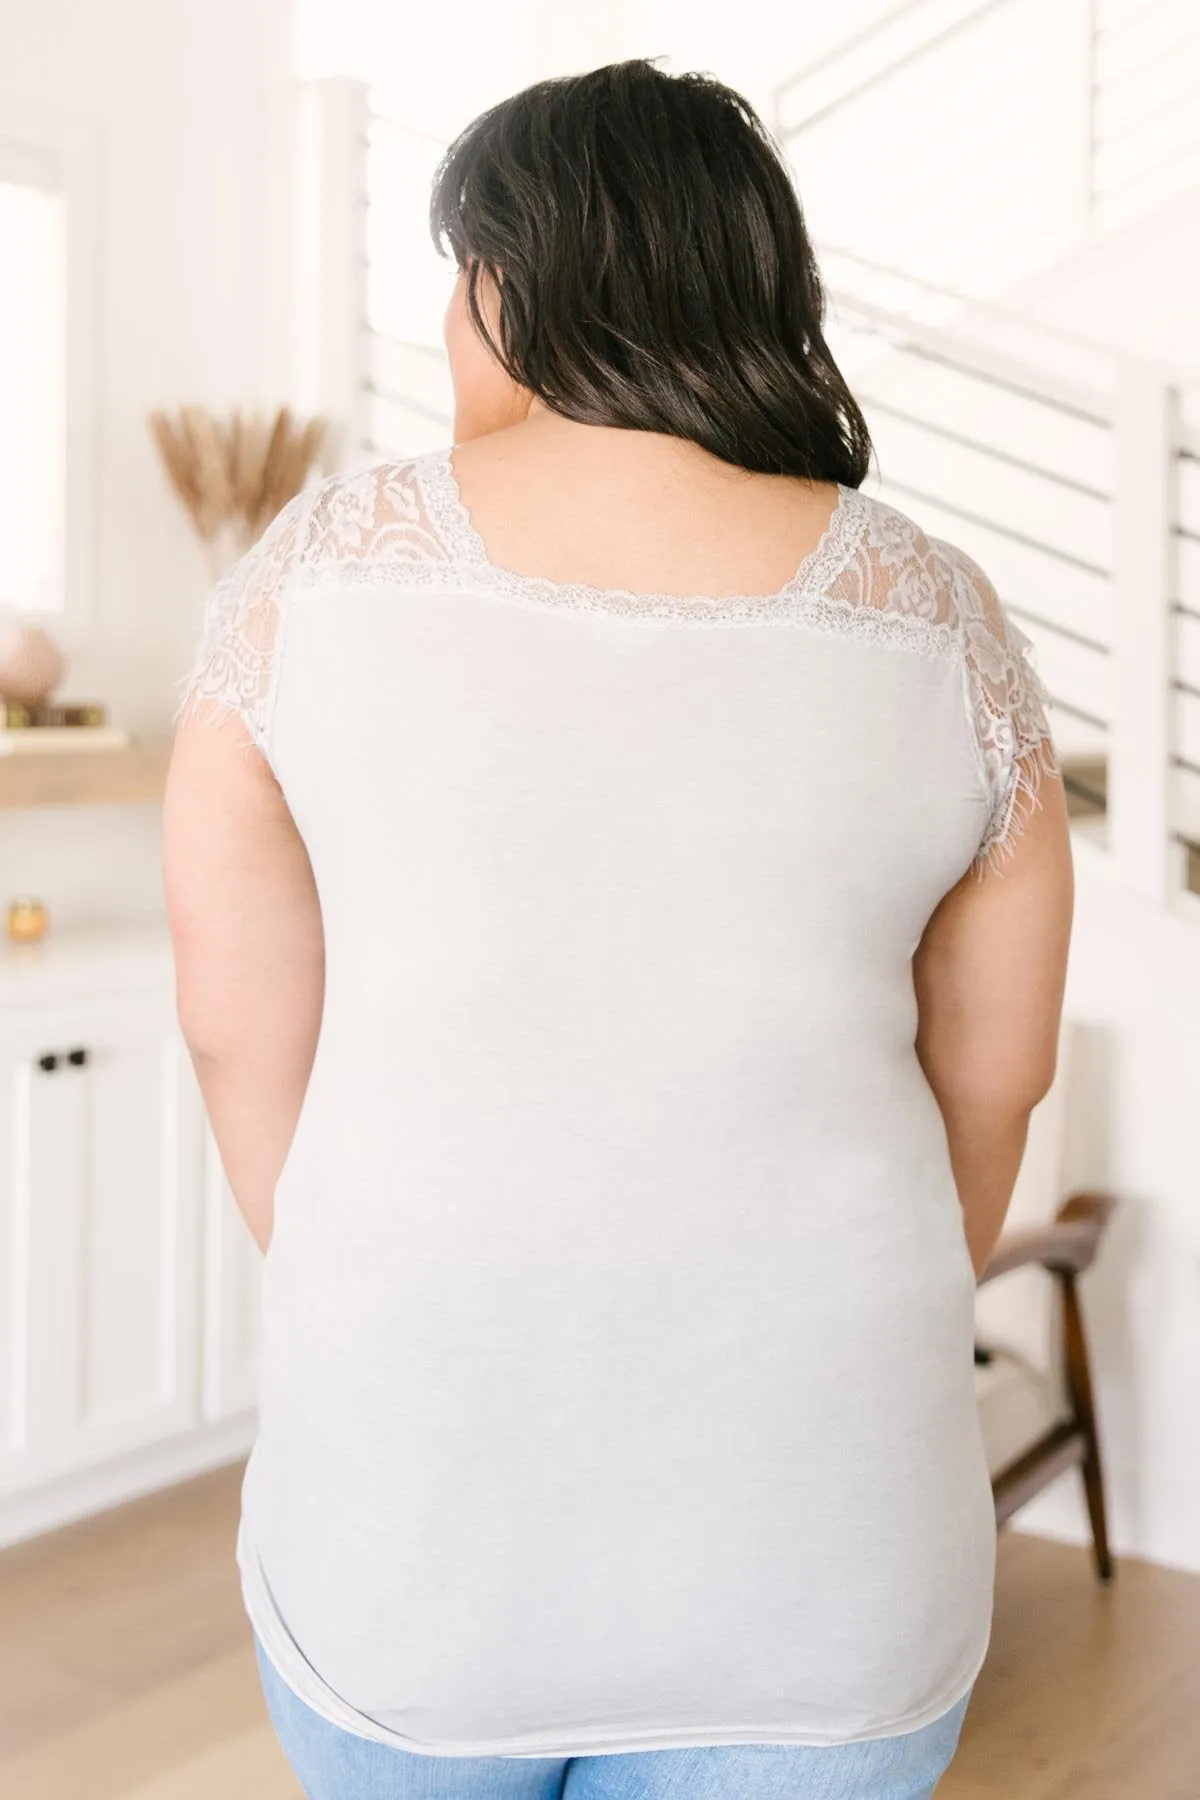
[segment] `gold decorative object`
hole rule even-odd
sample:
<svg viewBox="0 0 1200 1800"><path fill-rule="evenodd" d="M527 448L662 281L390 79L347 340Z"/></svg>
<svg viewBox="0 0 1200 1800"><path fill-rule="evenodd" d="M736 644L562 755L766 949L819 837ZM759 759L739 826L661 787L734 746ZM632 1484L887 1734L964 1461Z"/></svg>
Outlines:
<svg viewBox="0 0 1200 1800"><path fill-rule="evenodd" d="M270 419L238 409L222 420L200 406L186 405L172 415L158 410L149 415L149 425L170 481L191 518L217 576L232 559L248 549L278 512L304 485L326 434L326 421L319 417L299 421L285 406Z"/></svg>
<svg viewBox="0 0 1200 1800"><path fill-rule="evenodd" d="M18 621L7 629L0 638L0 700L31 705L45 700L62 679L66 665L62 652L54 641L40 626Z"/></svg>
<svg viewBox="0 0 1200 1800"><path fill-rule="evenodd" d="M10 902L7 911L7 934L12 943L23 944L36 943L45 936L49 921L48 909L42 901L27 897L19 897Z"/></svg>

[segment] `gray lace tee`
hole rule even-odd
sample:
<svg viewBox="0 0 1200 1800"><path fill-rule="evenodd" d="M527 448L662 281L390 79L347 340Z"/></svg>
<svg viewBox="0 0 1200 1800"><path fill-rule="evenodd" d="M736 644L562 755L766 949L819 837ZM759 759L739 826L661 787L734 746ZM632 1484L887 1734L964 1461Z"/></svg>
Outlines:
<svg viewBox="0 0 1200 1800"><path fill-rule="evenodd" d="M1042 700L1020 639L976 565L883 504L845 489L821 544L777 595L711 599L604 591L513 574L492 564L461 503L446 452L332 481L295 501L211 598L185 702L218 719L238 714L276 776L312 858L326 937L326 1003L310 1089L277 1191L275 1235L265 1264L260 1433L246 1478L239 1554L247 1606L269 1656L303 1700L335 1724L414 1752L531 1756L754 1742L823 1744L912 1730L949 1709L973 1682L988 1640L994 1522L972 1391L972 1279L940 1114L917 1061L911 957L934 906L978 859L1004 854L1049 754Z"/></svg>

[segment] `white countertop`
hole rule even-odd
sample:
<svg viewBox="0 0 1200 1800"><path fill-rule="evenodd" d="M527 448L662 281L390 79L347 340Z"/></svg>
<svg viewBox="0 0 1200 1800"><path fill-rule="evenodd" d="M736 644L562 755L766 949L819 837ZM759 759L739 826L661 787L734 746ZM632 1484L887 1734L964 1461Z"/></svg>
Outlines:
<svg viewBox="0 0 1200 1800"><path fill-rule="evenodd" d="M111 924L55 930L53 922L45 939L35 945L16 945L0 937L0 1008L125 991L142 991L171 979L171 948L165 921L155 920L131 924Z"/></svg>

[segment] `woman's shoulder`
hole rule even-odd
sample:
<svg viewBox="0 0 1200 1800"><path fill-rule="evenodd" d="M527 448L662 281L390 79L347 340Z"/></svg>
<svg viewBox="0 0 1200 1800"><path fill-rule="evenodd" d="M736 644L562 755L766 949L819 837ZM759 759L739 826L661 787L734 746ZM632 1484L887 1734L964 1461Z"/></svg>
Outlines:
<svg viewBox="0 0 1200 1800"><path fill-rule="evenodd" d="M288 593L304 586L438 578L437 566L451 560L450 533L431 472L449 453L434 452L329 475L297 493L276 515L258 539L208 593L192 662L182 684L177 718L196 700L215 700L223 710L241 712L257 742L264 741L269 697L272 693L279 617Z"/></svg>
<svg viewBox="0 0 1200 1800"><path fill-rule="evenodd" d="M400 457L333 474L304 491L294 502L293 558L296 570L314 572L337 565L353 566L425 560L445 561L449 554L449 524L435 471L450 454L444 449L406 457Z"/></svg>
<svg viewBox="0 0 1200 1800"><path fill-rule="evenodd" d="M1006 644L1015 634L994 583L975 558L958 545L928 532L916 519L890 503L859 490L854 497L860 520L853 553L841 578L846 595L881 612L904 615L940 631L968 656L975 654L986 637Z"/></svg>
<svg viewBox="0 0 1200 1800"><path fill-rule="evenodd" d="M1032 642L1011 618L992 580L972 555L957 545L932 535L907 514L880 500L861 494L862 524L856 554L846 572L861 602L907 618L916 632L953 651L965 669L971 701L971 716L989 786L995 798L995 827L987 845L1004 843L1011 832L1013 796L1022 783L1030 793L1040 775L1054 766L1049 741L1049 697L1034 665Z"/></svg>
<svg viewBox="0 0 1200 1800"><path fill-rule="evenodd" d="M380 579L389 573L418 575L417 565L477 561L475 536L457 488L448 447L334 473L307 488L286 506L245 562L284 585L289 579ZM830 598L878 614L905 617L918 639L921 628L944 648L951 642L969 656L978 652L988 637L1005 644L1014 634L994 585L967 551L926 531L917 520L895 506L861 490L843 489L837 525L828 532L822 554L811 559L807 589L824 588Z"/></svg>

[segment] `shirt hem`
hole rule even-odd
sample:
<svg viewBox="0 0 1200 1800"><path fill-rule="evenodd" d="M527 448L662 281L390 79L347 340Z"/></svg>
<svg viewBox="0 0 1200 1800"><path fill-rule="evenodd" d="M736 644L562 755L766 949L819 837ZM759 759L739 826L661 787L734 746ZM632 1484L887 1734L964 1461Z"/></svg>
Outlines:
<svg viewBox="0 0 1200 1800"><path fill-rule="evenodd" d="M756 1744L824 1748L907 1735L938 1722L971 1692L988 1649L991 1622L962 1670L924 1706L860 1730L823 1732L785 1722L659 1728L611 1733L593 1730L461 1740L452 1744L413 1739L358 1711L327 1685L291 1637L279 1615L243 1519L238 1548L244 1603L250 1623L270 1664L299 1701L336 1729L410 1754L441 1757L568 1758L578 1756Z"/></svg>

